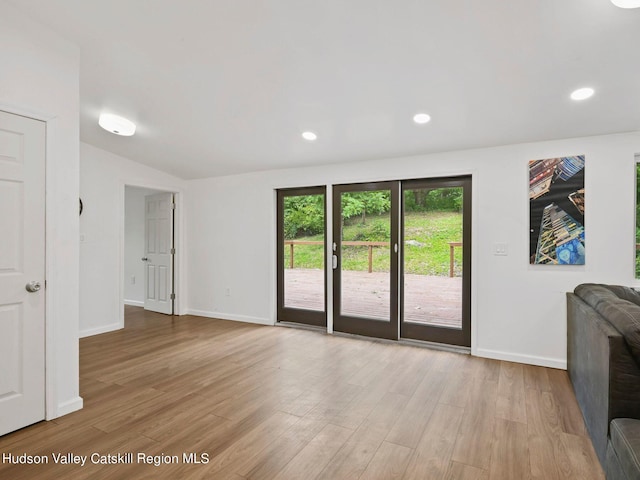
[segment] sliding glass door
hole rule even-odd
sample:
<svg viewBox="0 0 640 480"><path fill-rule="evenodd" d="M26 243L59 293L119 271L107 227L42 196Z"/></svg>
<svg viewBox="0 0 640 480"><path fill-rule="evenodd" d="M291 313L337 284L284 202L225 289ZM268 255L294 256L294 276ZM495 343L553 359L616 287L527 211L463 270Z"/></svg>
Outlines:
<svg viewBox="0 0 640 480"><path fill-rule="evenodd" d="M339 185L333 185L331 258L325 269L325 187L278 190L278 321L326 326L326 308L332 308L334 331L391 339L403 338L470 347L471 317L471 176ZM333 281L333 304L327 307L326 293L327 275L331 270Z"/></svg>
<svg viewBox="0 0 640 480"><path fill-rule="evenodd" d="M277 191L277 266L277 313L279 322L291 322L319 326L326 326L326 251L325 234L326 226L325 187L298 188Z"/></svg>
<svg viewBox="0 0 640 480"><path fill-rule="evenodd" d="M401 322L400 327L401 337L470 347L470 326L471 178L465 177L402 181L402 229L401 276Z"/></svg>
<svg viewBox="0 0 640 480"><path fill-rule="evenodd" d="M333 289L333 314L334 330L338 331L382 338L398 339L398 264L397 260L398 244L398 182L379 182L377 183L340 185L333 186L333 241L332 245Z"/></svg>

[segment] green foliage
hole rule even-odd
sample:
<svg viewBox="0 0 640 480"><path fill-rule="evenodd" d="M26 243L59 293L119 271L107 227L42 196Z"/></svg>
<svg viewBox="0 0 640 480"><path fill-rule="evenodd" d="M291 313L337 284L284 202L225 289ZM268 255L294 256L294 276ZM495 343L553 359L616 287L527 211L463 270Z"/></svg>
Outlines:
<svg viewBox="0 0 640 480"><path fill-rule="evenodd" d="M405 272L414 274L449 276L449 242L458 242L462 240L462 214L455 212L410 212L405 215L405 241L414 240L409 244L405 244ZM342 230L343 241L390 241L388 213L370 217L367 225L357 224L344 226ZM302 268L319 269L323 268L324 249L318 245L295 245L294 250L294 268ZM349 270L368 271L368 246L342 246L342 268ZM380 272L390 271L390 249L386 247L373 247L373 271ZM462 271L462 248L455 248L455 274L459 276ZM314 235L302 239L310 241L323 241L323 235ZM289 246L285 245L285 268L289 265Z"/></svg>
<svg viewBox="0 0 640 480"><path fill-rule="evenodd" d="M454 212L413 212L407 214L405 218L405 241L413 240L422 245L405 244L404 256L405 272L426 275L449 276L450 251L449 242L462 242L462 214ZM454 251L454 275L459 276L462 272L462 248L456 247Z"/></svg>
<svg viewBox="0 0 640 480"><path fill-rule="evenodd" d="M320 195L309 195L305 196L287 196L284 200L284 231L285 239L293 239L318 234L324 232L324 197ZM343 221L348 219L365 224L367 215L375 215L388 212L391 206L390 195L388 191L369 191L365 192L351 192L342 194ZM369 233L365 233L363 239L376 236L380 236L384 233L379 225Z"/></svg>
<svg viewBox="0 0 640 480"><path fill-rule="evenodd" d="M317 269L324 269L324 245L294 245L294 268ZM290 263L290 246L285 244L284 257L284 262L285 268L289 268ZM306 237L304 240L322 240L322 236Z"/></svg>
<svg viewBox="0 0 640 480"><path fill-rule="evenodd" d="M444 211L461 212L463 199L463 189L458 186L453 188L441 188L428 190L422 189L406 190L404 193L404 201L405 211L410 212Z"/></svg>
<svg viewBox="0 0 640 480"><path fill-rule="evenodd" d="M292 239L324 232L324 195L309 195L307 196L287 196L284 200L284 231L285 239Z"/></svg>
<svg viewBox="0 0 640 480"><path fill-rule="evenodd" d="M320 195L308 195L304 196L286 196L284 202L284 231L286 239L293 239L318 234L324 232L324 197ZM364 191L362 192L348 192L341 195L343 225L366 224L369 217L389 212L391 206L390 191ZM404 204L406 212L436 212L440 211L461 212L462 208L462 188L441 188L429 190L423 189L407 190L404 194ZM388 234L382 223L360 233L358 240L365 240L376 241L388 238Z"/></svg>
<svg viewBox="0 0 640 480"><path fill-rule="evenodd" d="M389 241L390 237L390 226L388 216L382 219L376 218L368 224L357 224L349 228L343 228L343 240L348 241Z"/></svg>
<svg viewBox="0 0 640 480"><path fill-rule="evenodd" d="M423 189L407 190L404 194L405 218L405 240L414 242L405 245L405 273L448 276L449 272L449 242L459 242L462 238L462 188L440 188L429 190ZM390 238L389 212L391 205L390 191L344 192L341 197L343 218L342 237L345 241L389 242ZM320 195L284 197L284 233L287 240L299 239L322 242L324 229L324 196ZM294 250L294 268L324 268L324 251L322 245L295 245ZM344 269L368 271L368 246L343 246L341 261ZM375 246L373 250L373 271L389 271L390 261L390 248ZM455 248L455 274L460 275L462 262L462 248ZM288 268L290 247L285 245L285 267ZM640 257L638 257L636 270L640 276ZM636 214L640 221L640 207ZM640 177L640 165L637 173Z"/></svg>
<svg viewBox="0 0 640 480"><path fill-rule="evenodd" d="M388 212L391 206L390 191L366 191L364 192L354 192L344 193L341 200L342 206L342 215L343 221L361 215L362 223L366 223L366 215L373 215Z"/></svg>

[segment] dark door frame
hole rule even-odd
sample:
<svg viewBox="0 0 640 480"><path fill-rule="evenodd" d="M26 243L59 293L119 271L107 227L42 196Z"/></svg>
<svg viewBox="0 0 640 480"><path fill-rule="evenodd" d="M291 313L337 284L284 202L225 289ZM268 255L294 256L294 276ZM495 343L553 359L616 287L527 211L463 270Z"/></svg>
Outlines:
<svg viewBox="0 0 640 480"><path fill-rule="evenodd" d="M398 321L398 253L395 247L399 248L398 238L399 222L399 202L400 181L383 181L377 182L333 185L332 190L333 239L334 253L337 261L333 269L333 330L341 332L397 340L399 332ZM388 321L356 316L341 315L341 239L342 233L341 194L350 192L390 190L391 203L390 218L391 225L390 252L390 317Z"/></svg>
<svg viewBox="0 0 640 480"><path fill-rule="evenodd" d="M327 326L327 222L327 198L325 185L315 187L307 187L283 189L277 189L277 269L277 321L299 323L315 326L323 327ZM324 257L324 311L302 309L289 307L285 307L284 302L285 285L284 277L284 199L288 196L303 196L306 195L323 195L324 199L324 243L323 247Z"/></svg>
<svg viewBox="0 0 640 480"><path fill-rule="evenodd" d="M428 325L404 321L404 248L401 248L400 267L400 337L405 338L467 347L471 346L471 250L472 202L472 175L462 176L409 180L401 182L401 211L400 244L404 246L404 191L423 187L429 189L463 187L463 267L462 308L462 328L460 329Z"/></svg>

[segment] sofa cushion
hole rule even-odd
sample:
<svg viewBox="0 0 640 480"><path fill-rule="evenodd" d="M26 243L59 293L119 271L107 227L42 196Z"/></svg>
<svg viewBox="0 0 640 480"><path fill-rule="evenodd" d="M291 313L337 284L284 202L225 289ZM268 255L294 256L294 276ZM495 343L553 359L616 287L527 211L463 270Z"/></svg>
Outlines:
<svg viewBox="0 0 640 480"><path fill-rule="evenodd" d="M640 420L624 418L618 418L611 421L610 436L611 444L615 452L621 468L629 480L640 480Z"/></svg>
<svg viewBox="0 0 640 480"><path fill-rule="evenodd" d="M640 365L640 306L621 299L611 300L613 301L600 302L594 309L617 329L623 336L629 348L637 363Z"/></svg>
<svg viewBox="0 0 640 480"><path fill-rule="evenodd" d="M616 292L633 299L633 294L625 290L626 287L601 285L602 284L582 284L575 288L574 293L579 296L622 334L629 348L631 353L638 365L640 365L640 305L619 297Z"/></svg>
<svg viewBox="0 0 640 480"><path fill-rule="evenodd" d="M589 305L595 309L599 303L606 301L618 300L620 298L610 289L606 285L585 283L577 286L573 292Z"/></svg>
<svg viewBox="0 0 640 480"><path fill-rule="evenodd" d="M614 285L605 285L606 287L621 299L629 301L635 304L640 306L640 293L632 288L624 286Z"/></svg>

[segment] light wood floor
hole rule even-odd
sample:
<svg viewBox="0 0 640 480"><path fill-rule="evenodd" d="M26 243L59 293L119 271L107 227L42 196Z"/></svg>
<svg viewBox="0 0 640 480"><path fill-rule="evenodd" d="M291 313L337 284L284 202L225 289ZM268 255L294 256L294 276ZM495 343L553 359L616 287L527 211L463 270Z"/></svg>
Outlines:
<svg viewBox="0 0 640 480"><path fill-rule="evenodd" d="M43 455L71 452L81 455L137 452L182 456L183 452L208 453L208 464L128 465L0 465L1 479L214 479L454 479L600 479L604 478L588 437L566 372L388 343L327 335L300 329L265 327L193 317L167 317L128 307L126 329L80 340L81 388L85 409L53 421L38 424L0 438L0 453Z"/></svg>

